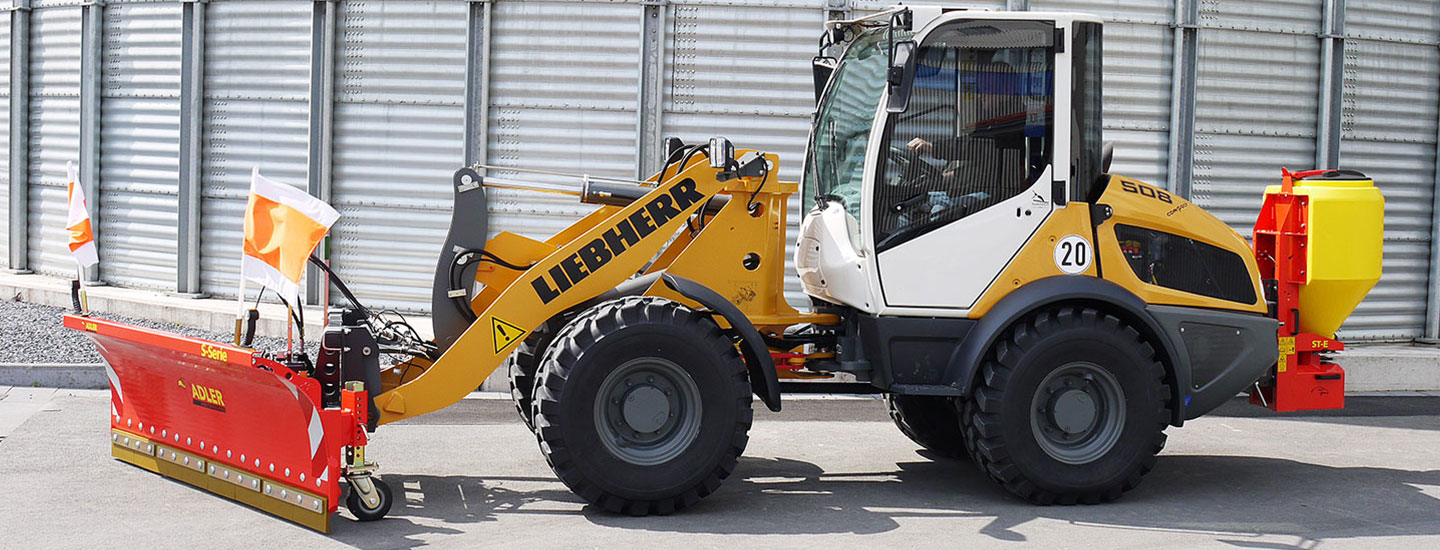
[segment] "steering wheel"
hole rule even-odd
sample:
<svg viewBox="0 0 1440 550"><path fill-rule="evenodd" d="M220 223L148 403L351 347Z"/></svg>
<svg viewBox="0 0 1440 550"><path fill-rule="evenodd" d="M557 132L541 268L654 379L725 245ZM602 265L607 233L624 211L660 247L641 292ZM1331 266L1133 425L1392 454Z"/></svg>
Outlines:
<svg viewBox="0 0 1440 550"><path fill-rule="evenodd" d="M889 146L890 153L887 157L886 175L897 175L889 178L891 189L897 191L911 191L918 192L926 189L943 177L941 170L924 161L919 153L904 145L898 145L892 142Z"/></svg>

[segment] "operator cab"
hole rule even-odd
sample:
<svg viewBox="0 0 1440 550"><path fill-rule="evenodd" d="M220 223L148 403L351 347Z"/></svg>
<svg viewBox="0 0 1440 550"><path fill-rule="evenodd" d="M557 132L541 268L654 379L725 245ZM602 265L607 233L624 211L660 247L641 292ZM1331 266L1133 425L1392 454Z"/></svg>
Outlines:
<svg viewBox="0 0 1440 550"><path fill-rule="evenodd" d="M830 23L819 60L831 51L842 50L834 63L817 64L818 105L807 151L803 184L805 219L795 261L808 294L872 314L963 317L1045 220L1070 200L1088 201L1100 178L1100 21L1080 14L1010 13L915 7L897 8L857 20Z"/></svg>

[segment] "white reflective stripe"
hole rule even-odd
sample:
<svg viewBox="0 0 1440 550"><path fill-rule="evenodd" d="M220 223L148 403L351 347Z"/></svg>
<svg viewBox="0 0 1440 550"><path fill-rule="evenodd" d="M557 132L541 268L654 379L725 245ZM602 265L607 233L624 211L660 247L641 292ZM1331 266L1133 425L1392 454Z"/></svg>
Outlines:
<svg viewBox="0 0 1440 550"><path fill-rule="evenodd" d="M111 366L108 361L103 361L104 363L107 376L112 386L122 402L124 402L123 388L117 374Z"/></svg>
<svg viewBox="0 0 1440 550"><path fill-rule="evenodd" d="M317 410L312 408L312 415L309 426L309 434L311 446L311 452L312 458L316 456L323 436L323 428L320 417Z"/></svg>

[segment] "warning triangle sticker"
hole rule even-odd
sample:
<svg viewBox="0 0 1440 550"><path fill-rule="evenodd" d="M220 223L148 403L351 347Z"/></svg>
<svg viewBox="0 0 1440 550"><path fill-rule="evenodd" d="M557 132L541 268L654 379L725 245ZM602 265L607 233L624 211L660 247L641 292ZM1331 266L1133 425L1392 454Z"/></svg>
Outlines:
<svg viewBox="0 0 1440 550"><path fill-rule="evenodd" d="M526 334L526 331L515 325L492 316L492 328L493 334L494 352L498 354L512 343L519 339Z"/></svg>

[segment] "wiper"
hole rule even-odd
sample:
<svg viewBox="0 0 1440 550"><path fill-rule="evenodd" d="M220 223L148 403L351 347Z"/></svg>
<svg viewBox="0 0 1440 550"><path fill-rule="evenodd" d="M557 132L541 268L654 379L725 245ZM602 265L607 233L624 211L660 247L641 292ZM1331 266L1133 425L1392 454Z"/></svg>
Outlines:
<svg viewBox="0 0 1440 550"><path fill-rule="evenodd" d="M832 120L829 130L829 135L831 146L831 151L830 168L832 173L831 182L833 189L840 185L839 178L838 162L841 148L836 137L836 129L837 123Z"/></svg>

